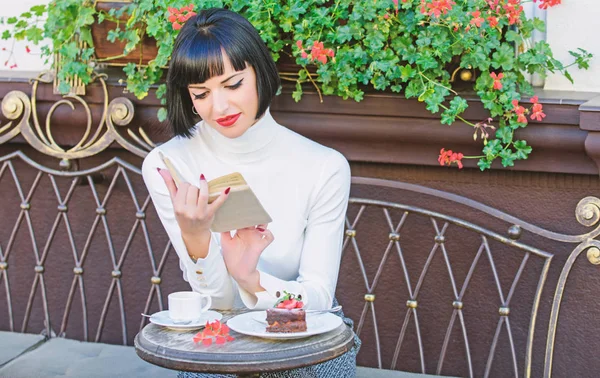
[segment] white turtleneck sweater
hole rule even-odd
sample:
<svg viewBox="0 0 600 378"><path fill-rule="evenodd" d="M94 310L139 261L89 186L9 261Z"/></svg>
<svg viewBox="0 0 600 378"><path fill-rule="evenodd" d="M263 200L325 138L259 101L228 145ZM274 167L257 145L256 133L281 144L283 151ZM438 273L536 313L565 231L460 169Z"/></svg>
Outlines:
<svg viewBox="0 0 600 378"><path fill-rule="evenodd" d="M264 309L275 306L277 291L301 294L307 309L323 309L331 307L338 276L345 219L350 186L350 169L347 161L339 152L316 143L278 124L267 110L266 114L240 137L232 139L225 137L203 122L198 123L192 138L176 137L154 149L144 160L142 173L157 212L179 258L184 279L190 283L192 290L211 295L214 309L223 309L245 306L251 309ZM228 272L220 248L220 233L212 233L207 257L194 262L189 256L176 220L168 191L156 168L165 168L157 149L169 158L186 181L197 186L201 173L209 180L234 172L241 173L273 220L268 227L276 238L263 252L257 266L260 277L260 285L267 291L250 294L236 284Z"/></svg>

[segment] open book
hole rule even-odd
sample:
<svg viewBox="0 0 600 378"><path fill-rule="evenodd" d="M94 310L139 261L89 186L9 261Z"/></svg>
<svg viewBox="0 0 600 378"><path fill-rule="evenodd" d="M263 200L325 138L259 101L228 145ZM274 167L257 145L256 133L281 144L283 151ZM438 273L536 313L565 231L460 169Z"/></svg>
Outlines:
<svg viewBox="0 0 600 378"><path fill-rule="evenodd" d="M208 202L212 204L227 187L231 188L228 197L221 207L217 210L211 229L214 232L224 232L256 225L269 223L273 221L240 173L236 172L213 179L208 182L209 192L209 198ZM159 154L178 187L183 180L182 177L172 164L169 159L159 152Z"/></svg>

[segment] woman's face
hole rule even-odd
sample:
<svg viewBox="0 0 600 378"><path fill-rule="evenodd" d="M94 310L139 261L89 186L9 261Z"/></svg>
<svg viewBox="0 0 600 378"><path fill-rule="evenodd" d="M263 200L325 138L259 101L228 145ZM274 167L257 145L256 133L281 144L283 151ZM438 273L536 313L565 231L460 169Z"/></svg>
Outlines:
<svg viewBox="0 0 600 378"><path fill-rule="evenodd" d="M204 121L223 135L229 138L237 138L246 132L256 121L255 117L258 110L259 103L256 82L256 77L254 69L247 65L243 71L235 71L227 55L224 52L222 56L224 71L222 75L213 77L203 83L189 85L188 90L197 113Z"/></svg>

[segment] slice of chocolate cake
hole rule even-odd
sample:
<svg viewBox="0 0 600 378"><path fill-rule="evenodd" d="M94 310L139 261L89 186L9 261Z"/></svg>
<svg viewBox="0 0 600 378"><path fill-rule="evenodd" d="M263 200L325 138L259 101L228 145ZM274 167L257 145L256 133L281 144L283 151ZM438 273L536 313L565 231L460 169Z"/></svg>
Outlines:
<svg viewBox="0 0 600 378"><path fill-rule="evenodd" d="M295 295L284 291L284 295L282 298L279 291L276 295L279 299L273 308L266 310L266 318L267 324L266 331L273 333L286 333L303 332L307 330L306 317L306 313L302 308L304 306L301 295Z"/></svg>
<svg viewBox="0 0 600 378"><path fill-rule="evenodd" d="M302 309L271 308L266 310L267 315L266 319L267 323L266 331L273 333L286 333L303 332L307 330L306 317L306 312Z"/></svg>

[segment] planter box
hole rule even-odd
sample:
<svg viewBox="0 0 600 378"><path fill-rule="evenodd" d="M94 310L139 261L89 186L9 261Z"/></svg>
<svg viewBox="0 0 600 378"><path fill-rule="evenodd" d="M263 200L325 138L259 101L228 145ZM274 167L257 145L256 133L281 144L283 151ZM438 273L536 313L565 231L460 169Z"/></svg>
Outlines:
<svg viewBox="0 0 600 378"><path fill-rule="evenodd" d="M117 23L106 20L100 24L95 23L91 26L92 36L96 53L96 58L100 60L122 55L125 47L126 43L121 41L109 42L107 38L110 30L114 30L117 26ZM101 63L111 65L117 65L121 66L130 63L146 64L157 56L158 49L155 38L145 37L139 45L126 56L108 60ZM95 9L107 12L111 9L119 9L132 1L130 0L124 1L98 1ZM126 22L128 16L124 15L119 19Z"/></svg>

